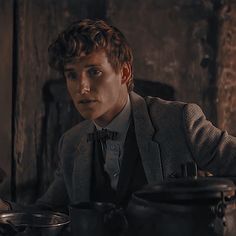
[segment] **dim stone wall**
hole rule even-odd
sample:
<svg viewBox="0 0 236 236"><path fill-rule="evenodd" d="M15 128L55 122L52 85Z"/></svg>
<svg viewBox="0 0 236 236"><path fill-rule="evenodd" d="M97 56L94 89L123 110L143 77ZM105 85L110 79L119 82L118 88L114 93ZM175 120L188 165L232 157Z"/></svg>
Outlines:
<svg viewBox="0 0 236 236"><path fill-rule="evenodd" d="M218 91L217 98L217 114L219 127L226 130L230 133L236 136L236 3L232 2L232 3L225 6L219 13L219 29L219 45L217 61L217 79L218 77L217 86Z"/></svg>
<svg viewBox="0 0 236 236"><path fill-rule="evenodd" d="M0 68L0 197L10 198L11 194L11 179L12 155L12 107L12 63L13 27L13 0L7 1L0 1L0 52L1 57Z"/></svg>
<svg viewBox="0 0 236 236"><path fill-rule="evenodd" d="M210 68L214 61L215 43L209 38L209 34L213 29L212 23L215 17L214 6L211 1L166 0L162 1L150 0L144 1L140 0L134 1L118 0L110 1L108 14L108 18L123 30L133 48L135 60L134 61L135 78L154 82L158 81L173 87L176 99L188 102L194 102L200 105L211 120L216 123L215 97L215 92L213 88L216 82L211 76Z"/></svg>

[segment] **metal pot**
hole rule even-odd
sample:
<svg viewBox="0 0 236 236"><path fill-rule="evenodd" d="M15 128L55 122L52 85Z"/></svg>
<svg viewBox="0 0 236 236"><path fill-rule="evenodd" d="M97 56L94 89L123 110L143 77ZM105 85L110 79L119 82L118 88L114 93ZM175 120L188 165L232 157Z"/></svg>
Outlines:
<svg viewBox="0 0 236 236"><path fill-rule="evenodd" d="M68 225L70 221L68 216L64 214L55 212L2 212L0 215L0 222L1 230L4 231L4 235L19 235L30 236L61 236L64 228Z"/></svg>
<svg viewBox="0 0 236 236"><path fill-rule="evenodd" d="M236 236L236 228L235 191L236 187L233 182L227 179L209 177L195 179L185 178L172 180L168 180L159 184L148 186L141 190L133 194L132 198L127 207L126 214L129 226L129 231L126 235L145 236L191 236Z"/></svg>

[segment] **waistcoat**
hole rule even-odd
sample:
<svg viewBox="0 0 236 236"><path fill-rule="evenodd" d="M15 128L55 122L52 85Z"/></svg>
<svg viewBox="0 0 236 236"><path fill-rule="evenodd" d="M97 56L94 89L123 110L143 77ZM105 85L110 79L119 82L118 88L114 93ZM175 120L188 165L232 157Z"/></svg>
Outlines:
<svg viewBox="0 0 236 236"><path fill-rule="evenodd" d="M103 166L104 164L104 160L102 156L102 151L100 146L95 142L94 145L92 168L92 173L91 196L91 201L108 202L112 202L122 206L125 206L128 202L133 192L137 191L146 184L147 184L147 180L144 171L136 139L133 119L130 124L125 141L124 148L124 152L122 160L118 183L116 191L111 188L109 176L105 171Z"/></svg>

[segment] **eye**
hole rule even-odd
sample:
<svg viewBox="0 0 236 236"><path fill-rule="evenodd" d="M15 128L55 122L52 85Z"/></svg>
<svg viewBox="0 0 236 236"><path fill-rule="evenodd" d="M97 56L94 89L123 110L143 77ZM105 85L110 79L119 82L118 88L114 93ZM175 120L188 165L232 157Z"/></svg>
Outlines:
<svg viewBox="0 0 236 236"><path fill-rule="evenodd" d="M100 77L102 75L102 71L101 71L96 68L89 68L87 72L90 78L91 77Z"/></svg>
<svg viewBox="0 0 236 236"><path fill-rule="evenodd" d="M65 75L66 79L71 80L76 80L77 78L77 73L74 71L69 71L71 72L66 72Z"/></svg>

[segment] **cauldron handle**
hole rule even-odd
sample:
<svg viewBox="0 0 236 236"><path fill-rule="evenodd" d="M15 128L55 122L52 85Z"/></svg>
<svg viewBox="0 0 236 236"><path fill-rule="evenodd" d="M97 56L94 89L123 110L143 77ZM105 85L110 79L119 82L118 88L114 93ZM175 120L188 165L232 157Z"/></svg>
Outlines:
<svg viewBox="0 0 236 236"><path fill-rule="evenodd" d="M104 223L109 230L109 231L114 233L114 235L124 235L128 228L128 222L125 214L123 208L113 208L104 214Z"/></svg>
<svg viewBox="0 0 236 236"><path fill-rule="evenodd" d="M233 202L231 201L226 202L224 196L222 192L222 200L212 209L214 214L215 214L215 222L211 224L211 226L213 229L215 234L221 236L219 235L223 235L224 229L227 225L225 215L225 211L227 207L228 203L229 204ZM234 200L235 202L235 199Z"/></svg>

